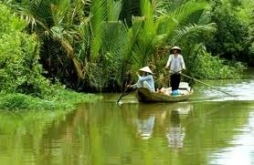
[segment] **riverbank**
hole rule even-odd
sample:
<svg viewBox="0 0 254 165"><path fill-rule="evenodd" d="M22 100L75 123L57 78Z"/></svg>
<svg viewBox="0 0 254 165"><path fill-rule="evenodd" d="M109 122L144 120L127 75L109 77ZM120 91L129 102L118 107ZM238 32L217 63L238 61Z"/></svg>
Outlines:
<svg viewBox="0 0 254 165"><path fill-rule="evenodd" d="M78 93L70 90L64 89L55 89L50 95L46 96L43 98L36 97L19 93L1 93L0 102L0 109L3 110L47 110L68 109L75 109L76 104L83 102L92 102L100 98L99 97L98 95L96 98L94 94L90 94Z"/></svg>

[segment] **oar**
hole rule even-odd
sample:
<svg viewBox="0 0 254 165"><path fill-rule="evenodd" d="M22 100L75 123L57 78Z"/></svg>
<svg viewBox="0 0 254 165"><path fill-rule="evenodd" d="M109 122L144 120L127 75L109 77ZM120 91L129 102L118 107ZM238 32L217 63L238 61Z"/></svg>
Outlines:
<svg viewBox="0 0 254 165"><path fill-rule="evenodd" d="M128 90L127 86L126 86L124 91L117 101L117 105L122 98L123 97L129 94L127 93L126 95L127 88Z"/></svg>
<svg viewBox="0 0 254 165"><path fill-rule="evenodd" d="M216 90L228 95L232 97L236 97L235 96L230 94L215 87L205 83L197 79L182 73L180 73L182 76L192 79L196 81L209 87Z"/></svg>
<svg viewBox="0 0 254 165"><path fill-rule="evenodd" d="M127 94L125 94L128 88L127 81L126 81L124 90L123 90L122 94L117 101L117 105L122 98L123 97L126 95Z"/></svg>

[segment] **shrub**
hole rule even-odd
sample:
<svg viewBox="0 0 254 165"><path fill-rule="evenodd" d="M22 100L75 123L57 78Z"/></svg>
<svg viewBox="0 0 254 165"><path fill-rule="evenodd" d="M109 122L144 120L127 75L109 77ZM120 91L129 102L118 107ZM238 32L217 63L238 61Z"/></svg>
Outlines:
<svg viewBox="0 0 254 165"><path fill-rule="evenodd" d="M16 16L11 13L6 6L0 4L1 15L0 16L0 54L0 89L2 92L11 93L16 92L33 95L34 96L42 97L50 92L50 85L48 80L47 80L41 75L43 71L41 66L38 61L39 57L39 43L37 39L36 35L28 35L22 31L26 25L25 21L21 20Z"/></svg>
<svg viewBox="0 0 254 165"><path fill-rule="evenodd" d="M0 9L1 13L0 18L0 68L0 109L17 110L40 110L45 109L49 110L56 109L75 108L73 106L77 103L91 100L90 95L79 94L71 91L67 91L62 85L52 85L46 78L42 76L43 71L42 67L39 63L39 51L40 45L36 35L30 35L23 32L23 30L26 26L25 21L12 14L7 7L0 3Z"/></svg>
<svg viewBox="0 0 254 165"><path fill-rule="evenodd" d="M242 77L242 74L245 68L246 68L242 63L238 62L229 62L226 60L221 59L219 56L213 56L209 53L207 52L202 44L198 44L200 45L195 45L189 56L185 59L189 74L195 77L203 79L237 79Z"/></svg>

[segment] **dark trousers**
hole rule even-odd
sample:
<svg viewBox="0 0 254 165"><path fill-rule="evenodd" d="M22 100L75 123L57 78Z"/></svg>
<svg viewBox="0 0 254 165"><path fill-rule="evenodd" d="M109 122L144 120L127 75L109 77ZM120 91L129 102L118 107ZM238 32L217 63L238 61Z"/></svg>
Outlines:
<svg viewBox="0 0 254 165"><path fill-rule="evenodd" d="M179 89L180 79L180 77L181 79L180 74L172 74L170 77L170 84L173 92L173 90L175 90Z"/></svg>

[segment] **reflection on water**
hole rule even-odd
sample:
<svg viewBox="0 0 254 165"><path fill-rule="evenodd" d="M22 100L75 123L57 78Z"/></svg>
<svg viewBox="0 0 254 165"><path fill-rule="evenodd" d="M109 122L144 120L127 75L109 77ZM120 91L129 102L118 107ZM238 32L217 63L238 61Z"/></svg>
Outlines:
<svg viewBox="0 0 254 165"><path fill-rule="evenodd" d="M156 116L149 116L148 118L144 119L138 119L138 134L142 139L146 139L145 140L150 138L152 134L154 125L155 117Z"/></svg>
<svg viewBox="0 0 254 165"><path fill-rule="evenodd" d="M176 103L172 104L138 104L133 95L126 96L122 101L120 106L115 103L120 95L110 94L105 96L103 102L79 104L75 111L64 115L56 116L53 112L49 111L28 113L8 113L4 111L0 111L0 162L4 165L31 165L35 164L44 165L136 165L230 165L254 165L254 113L254 95L251 84L254 85L254 83L251 79L248 83L240 82L224 82L219 88L240 97L243 94L238 91L250 91L244 99L226 99L225 95L201 86L195 89L195 93L189 102Z"/></svg>
<svg viewBox="0 0 254 165"><path fill-rule="evenodd" d="M183 142L185 135L185 128L181 126L180 117L178 111L175 111L175 110L171 112L170 123L169 127L168 127L166 135L169 143L169 146L175 150L180 149L183 147Z"/></svg>
<svg viewBox="0 0 254 165"><path fill-rule="evenodd" d="M164 124L166 129L166 137L168 138L169 144L172 148L176 148L174 146L181 148L183 146L182 143L184 136L184 128L181 124L181 120L189 115L190 111L192 110L193 106L192 104L172 104L168 107L162 106L157 106L157 108L153 109L151 109L151 105L141 105L138 112L138 119L137 123L138 131L138 136L144 140L148 140L152 135L155 124L155 122L167 123L168 124ZM158 109L163 107L166 109L162 110Z"/></svg>
<svg viewBox="0 0 254 165"><path fill-rule="evenodd" d="M254 148L252 139L253 138L254 104L250 103L232 102L222 102L186 103L166 104L124 104L120 106L114 103L88 103L79 105L77 110L64 117L59 118L52 122L41 122L37 120L27 121L15 116L6 115L1 118L3 122L12 121L16 123L20 127L11 126L9 122L1 127L0 161L4 164L35 164L88 165L119 165L126 164L130 165L151 164L167 165L168 164L176 165L223 164L227 162L228 164L232 163L231 159L238 153L245 151L241 159L245 159L246 165L251 165L254 159L253 154Z"/></svg>

